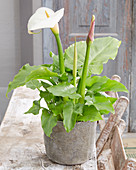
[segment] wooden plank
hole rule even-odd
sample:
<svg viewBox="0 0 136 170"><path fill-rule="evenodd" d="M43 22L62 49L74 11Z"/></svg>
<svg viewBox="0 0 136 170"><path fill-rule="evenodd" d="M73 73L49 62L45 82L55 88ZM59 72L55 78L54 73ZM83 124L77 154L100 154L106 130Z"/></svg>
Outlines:
<svg viewBox="0 0 136 170"><path fill-rule="evenodd" d="M99 120L99 125L100 131L102 131L105 125L104 115L102 115L103 120Z"/></svg>
<svg viewBox="0 0 136 170"><path fill-rule="evenodd" d="M134 147L135 149L136 145L136 134L132 133L133 134L129 133L131 134L128 133L127 134L123 134L123 141L124 147L127 147L125 148L129 147L133 148Z"/></svg>
<svg viewBox="0 0 136 170"><path fill-rule="evenodd" d="M107 141L103 149L103 150L111 148L111 144L113 137L115 129L115 127L113 127L112 131L111 131ZM120 120L118 124L118 127L121 137L125 129L126 125L125 121L121 119Z"/></svg>
<svg viewBox="0 0 136 170"><path fill-rule="evenodd" d="M120 119L120 121L118 125L119 130L121 137L126 127L126 122L122 119Z"/></svg>
<svg viewBox="0 0 136 170"><path fill-rule="evenodd" d="M95 157L91 159L83 164L81 164L81 166L79 170L93 170L97 170L97 163L96 154ZM78 170L79 169L76 169L74 170ZM95 151L95 153L96 153L96 152Z"/></svg>
<svg viewBox="0 0 136 170"><path fill-rule="evenodd" d="M128 105L128 98L122 96L122 97L119 98L117 102L117 104L115 110L115 114L111 114L109 118L107 123L106 124L97 140L96 145L96 151L97 157L98 157L103 148L106 143L113 128L116 124L118 124L122 116Z"/></svg>
<svg viewBox="0 0 136 170"><path fill-rule="evenodd" d="M119 129L116 125L115 129L112 142L111 145L111 149L113 158L114 164L116 170L121 170L122 164L123 166L127 158L124 148L123 144L119 130Z"/></svg>
<svg viewBox="0 0 136 170"><path fill-rule="evenodd" d="M113 161L111 149L106 149L105 151L104 149L98 158L98 162L97 160L98 164L97 162L98 166L98 170L115 170L114 163Z"/></svg>
<svg viewBox="0 0 136 170"><path fill-rule="evenodd" d="M96 160L95 158L81 165L77 166L64 166L51 162L46 155L45 146L44 148L43 132L41 127L40 118L40 114L35 116L31 114L24 115L23 113L28 110L30 106L31 106L34 99L38 99L38 91L34 90L31 90L24 87L20 87L15 90L11 99L6 113L0 129L0 169L2 170L4 169L9 170L13 169L17 170L19 169L32 170L44 170L42 169L51 170L88 170L90 166L91 168L92 166L92 170L96 170L97 169L97 165Z"/></svg>
<svg viewBox="0 0 136 170"><path fill-rule="evenodd" d="M135 170L136 168L136 160L132 158L128 158L130 159L126 160L125 164L123 168L120 170Z"/></svg>
<svg viewBox="0 0 136 170"><path fill-rule="evenodd" d="M111 78L111 80L115 80L119 82L121 82L121 77L118 75L113 75Z"/></svg>
<svg viewBox="0 0 136 170"><path fill-rule="evenodd" d="M130 127L129 132L136 132L136 123L135 125L136 119L136 103L135 105L136 97L136 73L135 75L136 71L136 0L133 0L133 13L132 18L133 16L132 29L132 36L133 34L132 39L132 58L131 73L131 91L130 98L131 96L130 103L130 111L131 109L130 113L129 122L130 120L129 125Z"/></svg>

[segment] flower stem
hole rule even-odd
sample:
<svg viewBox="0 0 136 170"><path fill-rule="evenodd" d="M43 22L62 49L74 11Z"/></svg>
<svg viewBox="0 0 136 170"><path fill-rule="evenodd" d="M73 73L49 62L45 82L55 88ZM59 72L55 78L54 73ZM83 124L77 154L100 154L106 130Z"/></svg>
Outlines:
<svg viewBox="0 0 136 170"><path fill-rule="evenodd" d="M77 49L76 44L76 40L75 38L74 50L74 54L73 67L73 84L76 88L76 83L77 69Z"/></svg>
<svg viewBox="0 0 136 170"><path fill-rule="evenodd" d="M66 73L65 72L64 59L63 54L63 50L60 38L59 34L54 34L54 36L55 36L58 48L59 62L60 70L60 74Z"/></svg>
<svg viewBox="0 0 136 170"><path fill-rule="evenodd" d="M87 48L86 53L85 60L84 64L83 69L81 80L80 84L81 83L80 85L79 83L80 93L80 95L83 96L79 99L80 103L84 103L85 92L85 88L86 84L84 83L86 83L87 71L89 59L91 45L92 43L93 42L89 41L87 43Z"/></svg>
<svg viewBox="0 0 136 170"><path fill-rule="evenodd" d="M55 34L54 32L54 35L56 39L58 50L59 59L60 73L61 74L65 73L64 59L63 52L62 44L60 38L59 34ZM63 100L66 104L66 102L68 99L68 97L63 97Z"/></svg>
<svg viewBox="0 0 136 170"><path fill-rule="evenodd" d="M76 88L76 83L77 69L77 52L76 41L76 37L75 40L74 49L74 53L73 66L73 84ZM74 105L75 103L75 99L73 99Z"/></svg>

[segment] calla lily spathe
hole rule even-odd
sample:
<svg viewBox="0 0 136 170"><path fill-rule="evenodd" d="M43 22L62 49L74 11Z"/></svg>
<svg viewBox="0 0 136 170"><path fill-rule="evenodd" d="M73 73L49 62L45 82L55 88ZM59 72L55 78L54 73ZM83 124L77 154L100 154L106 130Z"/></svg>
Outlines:
<svg viewBox="0 0 136 170"><path fill-rule="evenodd" d="M42 7L38 9L37 9L35 13L31 16L28 22L28 26L27 24L28 29L28 33L31 33L31 31L44 28L54 28L56 29L51 31L56 31L53 33L59 33L59 30L58 23L63 16L64 14L64 8L61 9L55 12L52 10L46 7Z"/></svg>
<svg viewBox="0 0 136 170"><path fill-rule="evenodd" d="M88 37L86 37L90 40L89 41L93 42L94 40L94 36L95 22L95 17L96 16L92 15L91 24L90 25L90 29L88 35Z"/></svg>
<svg viewBox="0 0 136 170"><path fill-rule="evenodd" d="M88 36L91 42L92 41L93 43L94 39L94 35L95 21L95 16L93 14L92 17L91 21L90 30Z"/></svg>

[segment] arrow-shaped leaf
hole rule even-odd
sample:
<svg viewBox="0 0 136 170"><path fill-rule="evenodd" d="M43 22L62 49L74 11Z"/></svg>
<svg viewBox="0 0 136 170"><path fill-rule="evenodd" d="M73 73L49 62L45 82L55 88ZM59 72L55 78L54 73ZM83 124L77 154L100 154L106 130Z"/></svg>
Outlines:
<svg viewBox="0 0 136 170"><path fill-rule="evenodd" d="M55 96L60 96L64 97L68 96L69 97L74 93L76 92L76 87L75 87L71 84L64 82L65 83L60 83L57 85L52 86L46 89Z"/></svg>
<svg viewBox="0 0 136 170"><path fill-rule="evenodd" d="M100 74L103 70L103 64L108 62L109 58L110 59L114 60L117 54L119 46L120 46L121 42L115 38L111 37L106 37L102 38L96 38L91 46L90 58L89 62L88 71L89 74ZM86 42L84 41L79 41L81 42L77 42L77 50L78 58L77 67L80 74L81 74L81 68L84 64L84 60L86 51ZM65 56L65 66L68 68L73 69L73 60L74 50L74 46L72 43L72 45L68 47L65 51L64 58Z"/></svg>
<svg viewBox="0 0 136 170"><path fill-rule="evenodd" d="M18 87L23 86L25 85L26 81L25 80L28 75L34 70L38 69L40 66L31 66L28 64L24 65L19 71L18 74L16 74L12 82L9 83L8 88L6 95L7 96L9 92Z"/></svg>
<svg viewBox="0 0 136 170"><path fill-rule="evenodd" d="M63 111L63 116L64 118L63 123L65 128L67 132L69 132L74 128L76 121L77 115L74 111L74 106L72 101L68 101L64 106Z"/></svg>
<svg viewBox="0 0 136 170"><path fill-rule="evenodd" d="M31 81L29 80L39 79L43 79L47 80L51 77L56 77L59 75L56 73L52 72L45 67L44 66L40 66L39 68L31 72L26 78L26 82Z"/></svg>
<svg viewBox="0 0 136 170"><path fill-rule="evenodd" d="M35 115L39 114L40 108L41 110L40 104L40 100L35 100L34 102L33 100L33 105L28 111L23 114L26 114L31 113Z"/></svg>
<svg viewBox="0 0 136 170"><path fill-rule="evenodd" d="M49 137L50 137L50 135L52 132L53 127L55 127L57 123L57 117L50 113L49 112L47 109L44 109L42 112L41 121L42 127L44 131L45 134Z"/></svg>

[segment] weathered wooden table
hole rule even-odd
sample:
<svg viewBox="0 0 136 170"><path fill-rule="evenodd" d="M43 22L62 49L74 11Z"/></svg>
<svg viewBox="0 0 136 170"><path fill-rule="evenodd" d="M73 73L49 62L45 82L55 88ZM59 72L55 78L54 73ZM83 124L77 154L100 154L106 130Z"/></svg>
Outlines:
<svg viewBox="0 0 136 170"><path fill-rule="evenodd" d="M11 169L20 170L44 170L42 169L49 170L96 170L97 168L97 162L95 158L81 165L75 166L64 166L57 164L54 163L49 160L45 153L45 151L43 139L43 133L40 122L40 115L35 116L31 114L25 115L23 113L28 110L30 106L31 106L34 99L38 98L38 91L35 90L35 91L28 89L24 87L20 87L14 91L8 107L3 121L1 125L0 132L0 170L13 170Z"/></svg>

